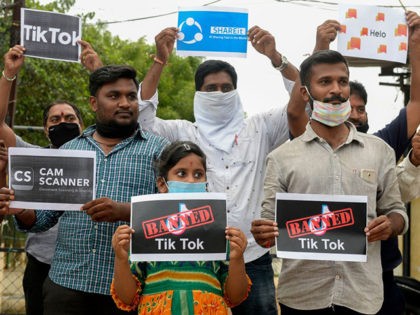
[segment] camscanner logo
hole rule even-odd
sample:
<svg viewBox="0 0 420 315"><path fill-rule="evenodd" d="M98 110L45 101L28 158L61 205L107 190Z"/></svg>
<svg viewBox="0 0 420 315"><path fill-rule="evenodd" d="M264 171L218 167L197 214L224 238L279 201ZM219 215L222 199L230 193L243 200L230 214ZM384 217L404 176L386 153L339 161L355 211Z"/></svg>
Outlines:
<svg viewBox="0 0 420 315"><path fill-rule="evenodd" d="M12 168L12 172L11 183L12 188L16 190L32 190L34 186L34 171L32 168L28 167L20 167L18 168Z"/></svg>

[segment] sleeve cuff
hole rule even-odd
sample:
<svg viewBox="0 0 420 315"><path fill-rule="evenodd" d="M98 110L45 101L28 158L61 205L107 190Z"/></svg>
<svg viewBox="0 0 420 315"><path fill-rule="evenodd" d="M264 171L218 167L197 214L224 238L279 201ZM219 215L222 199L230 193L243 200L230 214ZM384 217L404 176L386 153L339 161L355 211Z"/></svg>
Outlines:
<svg viewBox="0 0 420 315"><path fill-rule="evenodd" d="M233 304L226 295L225 293L224 295L224 299L228 306L230 308L234 307L240 304L247 299L248 296L252 286L252 282L248 275L246 273L247 283L247 291L245 295L241 301L239 303ZM224 292L226 292L226 290L224 287ZM226 287L226 281L224 286Z"/></svg>
<svg viewBox="0 0 420 315"><path fill-rule="evenodd" d="M150 99L146 100L141 99L141 97L142 81L139 85L138 95L138 99L139 107L140 111L150 105L152 105L157 111L158 103L159 103L158 98L158 93L157 89L155 93Z"/></svg>
<svg viewBox="0 0 420 315"><path fill-rule="evenodd" d="M133 275L132 275L136 282L137 286L137 290L134 297L132 302L129 304L124 303L118 296L115 289L114 282L114 278L112 281L110 289L111 296L115 303L118 308L124 311L131 311L136 310L138 306L140 301L141 291L141 286L139 280Z"/></svg>

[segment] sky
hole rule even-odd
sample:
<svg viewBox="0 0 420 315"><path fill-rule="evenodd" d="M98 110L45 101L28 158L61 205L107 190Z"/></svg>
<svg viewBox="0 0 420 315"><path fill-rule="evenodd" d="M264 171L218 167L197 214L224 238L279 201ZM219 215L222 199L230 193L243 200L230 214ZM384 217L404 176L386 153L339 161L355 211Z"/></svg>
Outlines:
<svg viewBox="0 0 420 315"><path fill-rule="evenodd" d="M92 0L76 0L75 4L69 13L74 15L89 12L95 12L95 20L110 21L116 21L141 18L175 12L181 7L201 6L209 3L213 6L247 8L249 15L249 27L256 25L267 30L275 37L277 50L286 56L291 63L298 67L314 47L317 26L326 20L338 18L338 7L330 4L338 1L321 2L285 0L281 1L269 0L221 0L217 1L211 0L124 0L114 1ZM238 89L244 108L249 116L276 106L286 106L289 97L284 87L281 74L272 67L270 61L264 56L258 53L248 43L248 53L247 58L233 58L217 57L232 64L238 73ZM378 130L395 117L403 105L403 95L398 88L379 85L379 82L395 82L395 77L379 77L380 67L350 67L350 79L359 81L364 84L368 92L368 103L367 108L371 132ZM123 39L136 40L141 37L145 37L148 43L153 44L155 36L164 28L170 26L177 26L177 13L159 17L142 19L138 21L108 24L108 30ZM407 8L420 13L420 7L417 0L401 0ZM368 4L400 6L400 2L396 0L377 0ZM340 0L341 3L366 4L366 0ZM331 46L332 50L336 48L336 41ZM40 3L50 2L45 0Z"/></svg>

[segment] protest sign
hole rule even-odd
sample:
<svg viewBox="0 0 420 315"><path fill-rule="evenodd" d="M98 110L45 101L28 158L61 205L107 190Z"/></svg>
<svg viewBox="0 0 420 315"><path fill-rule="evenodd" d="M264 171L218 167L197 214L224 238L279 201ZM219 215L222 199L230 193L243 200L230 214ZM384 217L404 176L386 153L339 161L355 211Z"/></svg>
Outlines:
<svg viewBox="0 0 420 315"><path fill-rule="evenodd" d="M221 193L166 193L131 197L131 224L135 232L132 237L130 260L135 261L185 261L226 260L226 247L225 230L227 222L226 207L226 195Z"/></svg>
<svg viewBox="0 0 420 315"><path fill-rule="evenodd" d="M12 208L40 209L45 210L76 210L80 211L81 206L87 202L95 199L95 190L96 156L94 151L65 150L33 148L9 148L9 187L15 191L15 199L11 203Z"/></svg>
<svg viewBox="0 0 420 315"><path fill-rule="evenodd" d="M80 45L77 44L77 40L81 38L81 22L80 17L73 16L59 13L22 8L21 11L21 43L25 48L25 55L39 58L78 62L81 50Z"/></svg>
<svg viewBox="0 0 420 315"><path fill-rule="evenodd" d="M276 239L277 256L283 258L320 260L351 261L366 262L367 243L364 229L367 223L367 196L293 194L295 193L276 193L276 219L279 230L279 235Z"/></svg>
<svg viewBox="0 0 420 315"><path fill-rule="evenodd" d="M404 10L401 8L387 8L375 6L364 6L344 4L339 4L339 21L341 25L338 35L338 51L346 56L389 61L402 63L406 63L407 59L408 39L408 27L406 23Z"/></svg>
<svg viewBox="0 0 420 315"><path fill-rule="evenodd" d="M191 8L183 8L179 9L178 18L178 26L179 30L176 54L183 56L217 56L240 57L246 57L247 49L248 16L247 9L219 7L193 7Z"/></svg>

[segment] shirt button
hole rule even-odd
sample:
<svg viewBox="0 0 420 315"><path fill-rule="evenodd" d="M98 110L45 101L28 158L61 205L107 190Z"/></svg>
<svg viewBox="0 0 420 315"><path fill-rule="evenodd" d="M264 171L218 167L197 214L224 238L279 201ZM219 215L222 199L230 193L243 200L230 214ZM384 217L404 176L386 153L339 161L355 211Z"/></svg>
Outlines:
<svg viewBox="0 0 420 315"><path fill-rule="evenodd" d="M96 249L92 249L92 253L96 253Z"/></svg>
<svg viewBox="0 0 420 315"><path fill-rule="evenodd" d="M106 159L105 157L104 162L107 162L107 158Z"/></svg>
<svg viewBox="0 0 420 315"><path fill-rule="evenodd" d="M98 229L98 225L94 225L94 229Z"/></svg>
<svg viewBox="0 0 420 315"><path fill-rule="evenodd" d="M227 169L230 167L227 165L224 167Z"/></svg>
<svg viewBox="0 0 420 315"><path fill-rule="evenodd" d="M226 190L229 190L229 186L228 187L227 185Z"/></svg>
<svg viewBox="0 0 420 315"><path fill-rule="evenodd" d="M338 280L340 280L340 275L336 275L335 279Z"/></svg>
<svg viewBox="0 0 420 315"><path fill-rule="evenodd" d="M105 180L103 179L101 179L101 183L105 183Z"/></svg>

